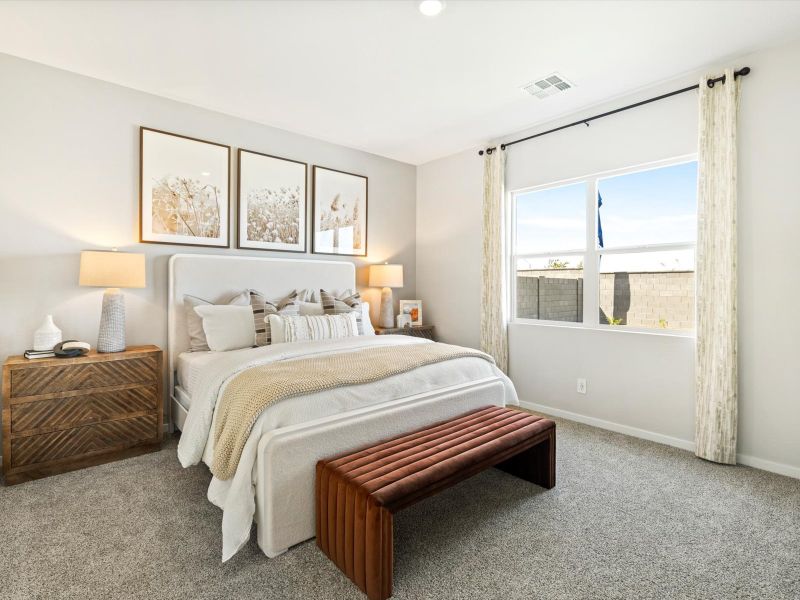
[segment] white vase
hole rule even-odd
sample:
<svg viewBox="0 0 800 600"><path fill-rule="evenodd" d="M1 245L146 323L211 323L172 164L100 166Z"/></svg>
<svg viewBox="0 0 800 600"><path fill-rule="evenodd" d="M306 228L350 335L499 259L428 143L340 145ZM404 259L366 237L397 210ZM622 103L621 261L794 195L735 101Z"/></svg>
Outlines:
<svg viewBox="0 0 800 600"><path fill-rule="evenodd" d="M37 329L34 335L34 341L33 350L40 351L52 350L56 345L62 341L62 332L54 323L52 315L47 315L41 327Z"/></svg>

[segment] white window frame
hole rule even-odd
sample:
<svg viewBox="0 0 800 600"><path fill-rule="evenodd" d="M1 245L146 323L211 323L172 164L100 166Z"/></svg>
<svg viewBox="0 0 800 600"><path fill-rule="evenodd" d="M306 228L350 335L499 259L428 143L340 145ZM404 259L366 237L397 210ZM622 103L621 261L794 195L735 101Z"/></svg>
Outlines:
<svg viewBox="0 0 800 600"><path fill-rule="evenodd" d="M627 246L608 249L599 247L597 241L597 204L598 182L603 179L662 168L697 161L697 154L690 154L619 169L611 170L534 186L512 190L506 196L509 218L507 277L509 283L508 306L511 323L589 329L618 332L686 337L695 337L695 331L659 329L611 325L600 323L599 315L600 305L599 291L600 259L601 255L623 254L665 250L696 250L696 242L683 242ZM517 254L517 197L528 193L572 185L579 183L586 183L586 233L585 248L562 251L555 250L550 252ZM517 317L516 267L518 259L536 259L553 257L582 257L584 266L583 285L583 322L569 322Z"/></svg>

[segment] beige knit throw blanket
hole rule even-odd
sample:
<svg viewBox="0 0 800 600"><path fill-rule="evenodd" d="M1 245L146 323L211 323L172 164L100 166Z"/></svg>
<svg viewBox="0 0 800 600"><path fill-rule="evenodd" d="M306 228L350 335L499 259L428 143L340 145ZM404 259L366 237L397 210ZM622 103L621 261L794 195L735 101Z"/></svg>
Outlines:
<svg viewBox="0 0 800 600"><path fill-rule="evenodd" d="M225 480L232 478L236 471L244 446L257 419L266 408L284 399L341 387L371 383L392 376L404 373L423 366L464 357L478 357L493 363L493 359L485 353L472 349L440 343L426 343L413 345L387 346L276 362L248 369L234 377L227 386L218 405L214 435L215 442L212 472L218 479Z"/></svg>

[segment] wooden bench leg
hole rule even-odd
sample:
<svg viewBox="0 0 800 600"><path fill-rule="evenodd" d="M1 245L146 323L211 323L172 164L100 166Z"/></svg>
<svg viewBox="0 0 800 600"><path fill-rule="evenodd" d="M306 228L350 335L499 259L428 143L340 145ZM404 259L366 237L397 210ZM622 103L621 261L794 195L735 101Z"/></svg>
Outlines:
<svg viewBox="0 0 800 600"><path fill-rule="evenodd" d="M496 467L508 473L547 489L554 488L556 481L556 440L555 429L552 429L544 440L528 449L496 465Z"/></svg>

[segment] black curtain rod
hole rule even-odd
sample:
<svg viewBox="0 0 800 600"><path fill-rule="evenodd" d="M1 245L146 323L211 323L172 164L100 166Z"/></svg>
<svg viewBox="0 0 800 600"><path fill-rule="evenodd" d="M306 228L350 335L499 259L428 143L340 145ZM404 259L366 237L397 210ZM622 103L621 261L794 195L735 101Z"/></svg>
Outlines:
<svg viewBox="0 0 800 600"><path fill-rule="evenodd" d="M584 119L552 129L506 143L500 144L500 149L504 150L509 146L536 138L582 124L588 127L589 122L657 101L681 94L693 90L699 89L700 85L696 84L691 86L648 99ZM726 75L719 77L710 79L706 81L708 88L713 88L716 83L725 83ZM750 67L745 67L734 72L734 78L748 75L751 71ZM491 154L497 147L490 147L479 151L479 155Z"/></svg>

